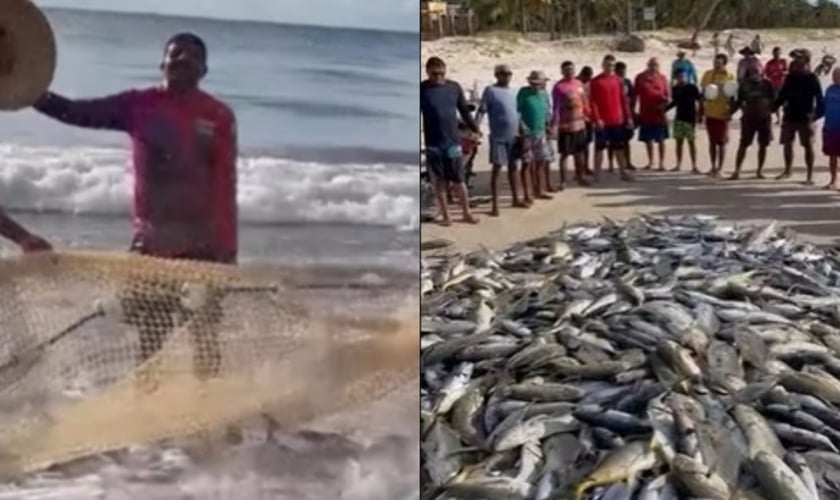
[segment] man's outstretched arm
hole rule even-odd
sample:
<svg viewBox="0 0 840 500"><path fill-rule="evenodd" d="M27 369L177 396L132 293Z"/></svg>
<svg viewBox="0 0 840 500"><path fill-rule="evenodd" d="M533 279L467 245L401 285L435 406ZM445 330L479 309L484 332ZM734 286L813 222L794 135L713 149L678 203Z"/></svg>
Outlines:
<svg viewBox="0 0 840 500"><path fill-rule="evenodd" d="M5 211L0 208L0 236L14 242L25 251L51 250L51 246L43 239L31 233L7 215Z"/></svg>
<svg viewBox="0 0 840 500"><path fill-rule="evenodd" d="M45 93L33 106L37 111L52 118L67 124L81 127L99 129L122 131L127 132L130 127L130 108L133 97L137 94L134 90L101 98L73 100L52 92Z"/></svg>

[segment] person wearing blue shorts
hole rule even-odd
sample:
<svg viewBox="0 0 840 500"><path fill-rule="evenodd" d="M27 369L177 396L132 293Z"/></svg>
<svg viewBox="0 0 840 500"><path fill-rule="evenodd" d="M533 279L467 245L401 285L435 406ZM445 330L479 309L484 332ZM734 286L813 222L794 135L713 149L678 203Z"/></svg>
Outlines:
<svg viewBox="0 0 840 500"><path fill-rule="evenodd" d="M645 169L651 169L654 162L654 144L658 145L658 169L664 172L665 142L669 137L668 121L666 114L667 107L670 102L670 81L660 71L660 66L657 58L651 58L648 63L647 69L636 77L635 85L638 108L638 121L639 125L638 140L646 145L648 163Z"/></svg>

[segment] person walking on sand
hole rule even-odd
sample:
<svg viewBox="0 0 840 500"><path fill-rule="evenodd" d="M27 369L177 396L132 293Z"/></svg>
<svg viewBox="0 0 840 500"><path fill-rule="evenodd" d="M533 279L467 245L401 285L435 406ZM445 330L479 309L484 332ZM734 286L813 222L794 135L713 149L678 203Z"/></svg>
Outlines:
<svg viewBox="0 0 840 500"><path fill-rule="evenodd" d="M804 150L806 166L806 179L804 184L809 185L813 184L813 169L815 158L813 139L814 139L814 123L821 118L824 110L823 93L821 84L818 78L810 69L810 53L804 50L793 51L794 58L791 63L789 72L775 102L775 109L783 108L783 115L780 136L780 141L783 147L785 169L776 179L785 179L790 177L793 163L793 143L797 136Z"/></svg>
<svg viewBox="0 0 840 500"><path fill-rule="evenodd" d="M546 193L543 188L548 186L547 174L549 157L548 132L551 118L549 97L544 88L547 79L543 73L535 70L531 72L527 78L528 85L522 87L517 94L517 107L523 130L523 168L528 170L533 183L533 199L550 199L553 197ZM527 189L523 187L525 194L525 203L529 202Z"/></svg>
<svg viewBox="0 0 840 500"><path fill-rule="evenodd" d="M602 61L602 72L590 82L590 106L596 136L595 171L595 180L599 180L604 157L604 150L608 148L613 151L619 167L620 178L624 181L633 181L634 179L627 169L627 159L625 155L625 148L627 140L627 130L633 128L632 110L625 95L622 79L615 74L615 57L607 54Z"/></svg>
<svg viewBox="0 0 840 500"><path fill-rule="evenodd" d="M713 35L712 40L712 44L714 52L714 56L717 56L720 52L720 33L716 31Z"/></svg>
<svg viewBox="0 0 840 500"><path fill-rule="evenodd" d="M586 126L586 118L589 113L589 106L583 83L575 78L575 69L573 61L564 61L561 66L562 77L554 86L552 90L553 109L551 122L557 138L557 149L559 156L560 190L564 189L566 178L566 162L568 157L572 157L574 168L574 176L577 184L583 186L589 186L584 161L584 153L587 147Z"/></svg>
<svg viewBox="0 0 840 500"><path fill-rule="evenodd" d="M728 58L733 58L735 54L734 38L734 34L730 33L727 38L724 49L725 48Z"/></svg>
<svg viewBox="0 0 840 500"><path fill-rule="evenodd" d="M633 81L627 77L627 68L626 63L619 61L615 65L615 73L621 78L624 85L625 97L628 101L632 111L636 108L636 94ZM627 128L626 133L625 156L628 170L633 171L637 169L632 162L631 148L630 143L634 135L634 129ZM614 170L614 166L615 160L613 151L608 149L608 169L611 174ZM634 116L634 123L636 122Z"/></svg>
<svg viewBox="0 0 840 500"><path fill-rule="evenodd" d="M637 76L634 85L639 106L639 114L638 118L639 128L639 141L645 144L648 162L644 168L647 170L651 169L654 162L654 143L657 147L658 157L658 170L665 171L665 141L669 138L668 123L666 112L667 105L670 101L670 85L668 79L661 73L658 59L652 58L648 61L647 69Z"/></svg>
<svg viewBox="0 0 840 500"><path fill-rule="evenodd" d="M519 199L517 180L517 162L519 158L521 146L517 144L521 136L521 127L517 107L516 95L510 85L512 72L509 66L503 64L495 66L494 75L497 81L492 85L486 87L482 95L476 117L476 125L480 126L483 116L487 115L490 129L489 144L489 158L492 169L490 184L492 200L490 216L499 216L498 201L498 177L502 168L507 167L513 207L524 208L528 206ZM524 168L521 174L524 178ZM527 181L523 178L523 185Z"/></svg>
<svg viewBox="0 0 840 500"><path fill-rule="evenodd" d="M731 117L729 99L725 94L724 87L727 83L735 80L734 76L727 70L728 58L725 54L719 54L715 57L713 69L706 71L701 78L701 88L704 95L701 108L700 121L705 121L709 145L709 152L711 169L708 174L713 177L717 177L722 169L726 154L726 149L729 139L729 124Z"/></svg>
<svg viewBox="0 0 840 500"><path fill-rule="evenodd" d="M14 220L0 207L0 236L11 241L17 245L23 252L28 253L42 251L51 251L52 247L46 240L30 232L25 228Z"/></svg>
<svg viewBox="0 0 840 500"><path fill-rule="evenodd" d="M767 148L772 140L772 118L774 110L775 91L770 81L763 77L760 65L752 65L747 68L744 80L739 87L737 96L732 105L732 115L740 109L742 113L741 122L741 135L736 157L735 172L727 179L732 180L738 180L748 149L757 137L758 145L758 161L756 173L756 177L760 179L765 178L762 173L766 158Z"/></svg>
<svg viewBox="0 0 840 500"><path fill-rule="evenodd" d="M671 71L671 85L675 85L677 81L677 74L681 71L685 76L688 84L696 86L698 82L698 78L695 66L692 61L688 59L684 50L677 51L677 58L673 61Z"/></svg>
<svg viewBox="0 0 840 500"><path fill-rule="evenodd" d="M781 47L773 47L772 54L772 58L764 65L764 75L770 82L772 84L777 95L781 88L788 71L788 64L786 59L782 57ZM776 124L780 123L780 115L778 111L774 114L776 115Z"/></svg>
<svg viewBox="0 0 840 500"><path fill-rule="evenodd" d="M756 34L750 45L750 48L753 54L759 55L763 53L765 45L760 36L760 34Z"/></svg>
<svg viewBox="0 0 840 500"><path fill-rule="evenodd" d="M236 186L237 136L235 115L228 106L199 87L208 70L208 52L204 40L192 33L178 33L166 42L160 67L163 74L163 85L140 90L131 90L99 99L72 100L51 92L45 93L33 106L40 113L64 123L82 127L127 132L132 140L134 171L134 235L131 245L131 252L163 258L197 260L230 264L236 264L238 249ZM147 361L161 349L165 340L178 324L178 317L186 317L195 346L194 368L200 377L217 376L222 360L218 326L223 316L221 299L212 294L201 308L187 310L167 293L131 292L122 298L127 323L138 328L139 338L138 364ZM149 314L161 314L154 323L148 321Z"/></svg>
<svg viewBox="0 0 840 500"><path fill-rule="evenodd" d="M832 84L826 89L824 101L823 146L823 153L828 157L829 161L830 180L824 189L831 189L835 190L840 189L840 184L838 184L838 158L840 158L840 68L835 68L832 73Z"/></svg>
<svg viewBox="0 0 840 500"><path fill-rule="evenodd" d="M428 78L420 83L420 106L426 152L426 162L434 181L435 193L441 218L440 225L451 226L451 221L448 208L447 195L449 186L453 185L461 205L463 222L474 224L479 221L471 214L465 178L463 155L460 144L460 134L458 128L458 115L474 134L479 134L479 129L472 117L462 87L456 82L446 79L446 63L438 57L430 57L426 63L426 71Z"/></svg>
<svg viewBox="0 0 840 500"><path fill-rule="evenodd" d="M699 109L702 104L702 96L697 86L688 82L688 78L683 70L678 70L676 74L676 83L673 87L671 101L667 109L676 108L673 126L673 136L676 141L676 165L671 171L679 171L682 165L684 148L684 143L688 144L689 154L692 167L691 172L698 175L695 132L699 114Z"/></svg>

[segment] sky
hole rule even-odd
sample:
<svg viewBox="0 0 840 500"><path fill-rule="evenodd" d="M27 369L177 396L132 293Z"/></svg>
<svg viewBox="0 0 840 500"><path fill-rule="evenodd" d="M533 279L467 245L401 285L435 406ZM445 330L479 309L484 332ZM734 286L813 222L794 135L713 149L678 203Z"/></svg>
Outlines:
<svg viewBox="0 0 840 500"><path fill-rule="evenodd" d="M139 12L160 14L247 20L259 20L295 24L307 24L386 29L417 32L419 24L419 0L118 0L35 0L39 6L130 12Z"/></svg>

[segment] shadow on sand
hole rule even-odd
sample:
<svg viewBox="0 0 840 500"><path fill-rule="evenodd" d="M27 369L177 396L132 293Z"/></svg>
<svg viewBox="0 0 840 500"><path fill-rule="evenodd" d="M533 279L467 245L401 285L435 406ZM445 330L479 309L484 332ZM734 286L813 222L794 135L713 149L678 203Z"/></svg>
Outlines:
<svg viewBox="0 0 840 500"><path fill-rule="evenodd" d="M817 186L805 186L799 181L804 178L803 168L794 168L794 181L779 181L771 180L781 169L766 169L767 180L755 180L754 172L747 165L740 181L729 181L681 172L642 171L638 175L635 183L618 182L616 174L605 173L600 183L584 190L567 181L567 191L553 194L558 198L577 191L596 212L595 217L631 211L661 216L695 214L707 214L733 221L755 221L778 220L791 229L810 236L819 243L831 242L840 232L840 194L819 188L828 180L823 168L817 166ZM477 172L471 183L479 211L489 207L489 172ZM506 171L501 171L499 185L502 214L515 209L509 208L511 200ZM552 180L557 181L557 166L552 167Z"/></svg>

